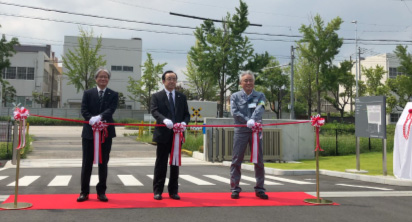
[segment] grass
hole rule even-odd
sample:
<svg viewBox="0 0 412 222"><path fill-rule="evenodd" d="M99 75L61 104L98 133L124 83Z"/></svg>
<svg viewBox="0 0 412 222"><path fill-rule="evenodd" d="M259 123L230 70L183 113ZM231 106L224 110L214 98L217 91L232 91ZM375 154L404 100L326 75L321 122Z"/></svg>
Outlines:
<svg viewBox="0 0 412 222"><path fill-rule="evenodd" d="M13 147L12 142L9 142L7 150L7 142L1 142L0 145L0 159L3 160L8 160L12 159L12 151ZM24 153L21 156L21 158L26 158L28 151L29 153L32 149L30 142L34 140L33 139L31 135L27 135L26 138L26 145L24 149Z"/></svg>
<svg viewBox="0 0 412 222"><path fill-rule="evenodd" d="M346 169L356 169L356 155L349 155L345 156L319 156L319 167L320 169L336 171L345 172ZM372 152L368 153L360 153L360 166L361 170L366 170L368 171L367 175L383 175L382 170L382 153L376 152ZM290 170L301 170L305 169L310 170L316 169L316 160L301 160L300 163L265 163L265 167L275 168L279 169ZM387 174L393 176L393 153L387 153Z"/></svg>

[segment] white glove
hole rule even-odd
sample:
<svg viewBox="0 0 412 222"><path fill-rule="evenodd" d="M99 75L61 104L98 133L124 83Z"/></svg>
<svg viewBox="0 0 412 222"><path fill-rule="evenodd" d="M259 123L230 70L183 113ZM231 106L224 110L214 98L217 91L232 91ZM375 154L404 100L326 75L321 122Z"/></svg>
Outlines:
<svg viewBox="0 0 412 222"><path fill-rule="evenodd" d="M181 125L183 126L184 132L186 129L186 123L185 122L181 122Z"/></svg>
<svg viewBox="0 0 412 222"><path fill-rule="evenodd" d="M99 115L97 116L91 117L90 121L89 119L89 124L92 125L93 125L101 120L101 116Z"/></svg>
<svg viewBox="0 0 412 222"><path fill-rule="evenodd" d="M168 119L164 119L163 122L166 126L168 129L172 129L173 127L173 122L172 121Z"/></svg>
<svg viewBox="0 0 412 222"><path fill-rule="evenodd" d="M247 122L247 127L252 128L255 124L255 123L254 119L249 119Z"/></svg>

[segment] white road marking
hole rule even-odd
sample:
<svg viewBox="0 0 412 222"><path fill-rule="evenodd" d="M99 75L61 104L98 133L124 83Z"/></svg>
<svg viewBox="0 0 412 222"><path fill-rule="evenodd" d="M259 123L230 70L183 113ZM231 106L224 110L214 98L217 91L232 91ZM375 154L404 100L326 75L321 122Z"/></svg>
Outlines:
<svg viewBox="0 0 412 222"><path fill-rule="evenodd" d="M96 186L98 184L99 180L98 175L91 175L90 184L90 186Z"/></svg>
<svg viewBox="0 0 412 222"><path fill-rule="evenodd" d="M267 175L266 174L265 178L279 181L284 182L296 184L302 185L305 184L315 184L315 183L303 181L289 179L283 178Z"/></svg>
<svg viewBox="0 0 412 222"><path fill-rule="evenodd" d="M223 177L216 175L203 175L206 177L222 182L227 184L230 185L230 179L228 178ZM249 184L241 182L240 181L239 185L249 185Z"/></svg>
<svg viewBox="0 0 412 222"><path fill-rule="evenodd" d="M8 177L9 176L0 176L0 180L2 180Z"/></svg>
<svg viewBox="0 0 412 222"><path fill-rule="evenodd" d="M241 178L242 179L253 182L256 182L256 179L255 178L242 175ZM264 184L267 185L282 185L284 184L269 181L265 181Z"/></svg>
<svg viewBox="0 0 412 222"><path fill-rule="evenodd" d="M189 175L180 175L179 177L182 179L186 180L197 185L216 185L214 184L209 182Z"/></svg>
<svg viewBox="0 0 412 222"><path fill-rule="evenodd" d="M394 189L382 188L378 187L362 186L355 185L345 184L336 184L336 185L341 186L354 187L361 188L374 189L379 190L390 191Z"/></svg>
<svg viewBox="0 0 412 222"><path fill-rule="evenodd" d="M39 178L41 176L25 176L19 179L19 186L28 186L33 182ZM15 182L13 182L7 185L8 186L15 186Z"/></svg>
<svg viewBox="0 0 412 222"><path fill-rule="evenodd" d="M49 186L68 186L69 183L72 177L72 175L59 175L55 177L48 185Z"/></svg>
<svg viewBox="0 0 412 222"><path fill-rule="evenodd" d="M122 182L125 186L143 186L143 184L132 175L117 175Z"/></svg>
<svg viewBox="0 0 412 222"><path fill-rule="evenodd" d="M412 191L364 191L356 192L350 191L346 191L344 192L320 192L319 196L323 198L338 197L404 197L408 196L411 197L412 195ZM308 194L314 196L316 196L316 192L305 192Z"/></svg>
<svg viewBox="0 0 412 222"><path fill-rule="evenodd" d="M167 177L165 180L165 184L168 185L169 181L169 180ZM153 180L154 176L155 175L146 175Z"/></svg>

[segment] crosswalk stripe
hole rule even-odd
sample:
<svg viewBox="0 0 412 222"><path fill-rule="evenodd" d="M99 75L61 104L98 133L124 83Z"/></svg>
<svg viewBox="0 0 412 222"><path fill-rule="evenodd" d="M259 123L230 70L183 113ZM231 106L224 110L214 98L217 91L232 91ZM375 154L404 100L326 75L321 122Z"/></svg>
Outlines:
<svg viewBox="0 0 412 222"><path fill-rule="evenodd" d="M72 177L72 175L58 175L60 176L56 176L48 185L49 186L68 186L69 183Z"/></svg>
<svg viewBox="0 0 412 222"><path fill-rule="evenodd" d="M267 175L266 174L265 178L279 181L283 182L287 182L290 183L303 185L304 184L315 184L315 183L303 181L289 179L283 178Z"/></svg>
<svg viewBox="0 0 412 222"><path fill-rule="evenodd" d="M230 179L228 178L223 177L216 175L203 175L206 177L222 182L226 184L229 184L230 186ZM238 184L243 185L249 185L249 184L241 182Z"/></svg>
<svg viewBox="0 0 412 222"><path fill-rule="evenodd" d="M169 182L169 180L167 177L165 180L165 181L166 186ZM155 175L146 175L153 180L154 176Z"/></svg>
<svg viewBox="0 0 412 222"><path fill-rule="evenodd" d="M186 180L193 183L197 185L216 185L214 184L201 179L188 175L180 175L179 177L182 179Z"/></svg>
<svg viewBox="0 0 412 222"><path fill-rule="evenodd" d="M241 178L242 179L253 182L256 182L256 179L255 178L242 175ZM265 181L264 184L267 185L282 185L284 184L269 181Z"/></svg>
<svg viewBox="0 0 412 222"><path fill-rule="evenodd" d="M361 188L374 189L379 190L390 191L394 189L382 188L378 187L362 186L355 185L345 184L336 184L336 185L341 186L354 187Z"/></svg>
<svg viewBox="0 0 412 222"><path fill-rule="evenodd" d="M9 176L0 176L0 180L2 180L8 177Z"/></svg>
<svg viewBox="0 0 412 222"><path fill-rule="evenodd" d="M98 175L91 175L90 184L90 186L96 186L99 180L98 177Z"/></svg>
<svg viewBox="0 0 412 222"><path fill-rule="evenodd" d="M143 184L132 175L117 175L122 182L125 186L143 186Z"/></svg>
<svg viewBox="0 0 412 222"><path fill-rule="evenodd" d="M41 176L25 176L19 179L19 186L28 186L33 182L39 178ZM15 182L13 182L7 185L8 186L15 186Z"/></svg>

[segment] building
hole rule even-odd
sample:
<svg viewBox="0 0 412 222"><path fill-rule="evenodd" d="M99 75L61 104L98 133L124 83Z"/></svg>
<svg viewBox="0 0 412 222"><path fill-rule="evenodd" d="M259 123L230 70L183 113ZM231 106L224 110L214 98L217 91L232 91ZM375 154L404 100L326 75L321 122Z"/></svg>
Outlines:
<svg viewBox="0 0 412 222"><path fill-rule="evenodd" d="M105 68L111 71L111 77L109 87L110 88L124 95L126 108L129 109L140 110L140 103L134 101L128 98L130 94L127 90L127 88L129 77L136 79L140 79L141 75L142 55L142 41L140 38L124 39L120 39L102 38L102 46L99 52L100 55L103 55L106 62ZM67 76L63 75L62 86L62 92L61 103L63 108L80 108L83 92L81 91L77 92L76 88L72 85L68 84L69 80ZM64 55L78 47L78 36L65 36L64 41ZM92 38L92 45L96 45L97 41L97 38ZM64 66L63 68L63 73L66 71Z"/></svg>
<svg viewBox="0 0 412 222"><path fill-rule="evenodd" d="M9 58L11 63L10 67L4 69L2 75L3 79L7 80L16 90L16 104L20 103L22 105L20 106L37 108L48 107L60 107L59 103L61 94L61 69L58 65L58 59L54 57L54 52L51 51L51 46L49 45L44 46L32 45L21 45L14 47L16 54ZM47 98L51 98L50 101L45 104L37 104L33 98L33 92L39 93ZM8 103L5 107L12 107L12 103Z"/></svg>

